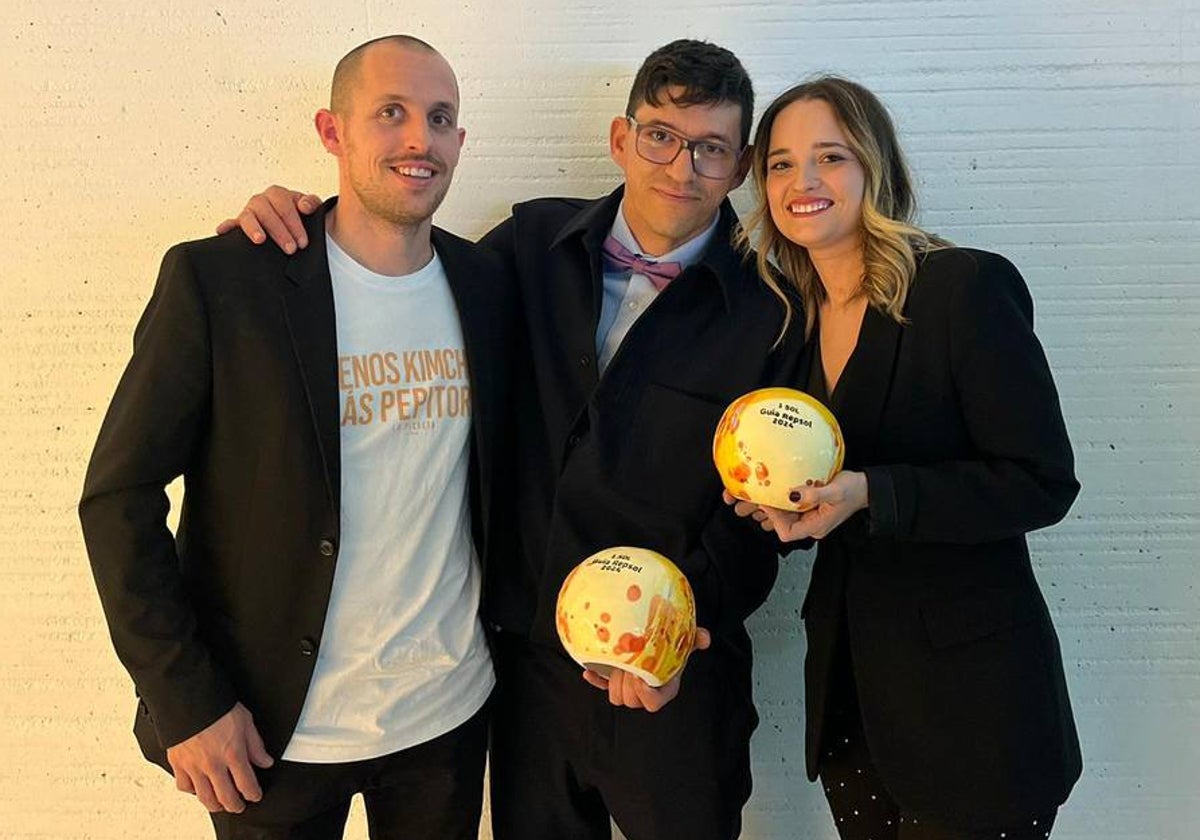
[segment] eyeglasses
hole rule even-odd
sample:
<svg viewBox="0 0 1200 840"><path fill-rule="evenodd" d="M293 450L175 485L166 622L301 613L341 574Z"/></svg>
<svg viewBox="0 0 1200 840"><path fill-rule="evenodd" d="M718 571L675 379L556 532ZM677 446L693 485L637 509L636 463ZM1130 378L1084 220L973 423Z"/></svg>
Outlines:
<svg viewBox="0 0 1200 840"><path fill-rule="evenodd" d="M712 179L725 179L731 177L736 171L741 152L721 143L705 140L694 140L685 138L662 126L641 124L631 115L625 115L635 132L635 148L639 156L652 163L663 165L671 164L684 148L689 151L693 168L697 175Z"/></svg>

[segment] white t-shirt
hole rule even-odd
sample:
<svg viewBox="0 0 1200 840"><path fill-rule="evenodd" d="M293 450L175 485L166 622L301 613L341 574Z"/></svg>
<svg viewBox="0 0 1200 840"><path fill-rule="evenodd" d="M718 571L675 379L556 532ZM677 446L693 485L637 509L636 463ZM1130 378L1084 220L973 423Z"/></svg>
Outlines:
<svg viewBox="0 0 1200 840"><path fill-rule="evenodd" d="M461 328L444 270L437 256L419 272L397 278L378 275L356 262L326 236L335 305L341 408L341 537L334 582L315 669L298 725L282 757L292 761L327 763L369 759L420 744L463 724L484 704L495 681L479 616L480 574L471 536L468 496L470 393Z"/></svg>

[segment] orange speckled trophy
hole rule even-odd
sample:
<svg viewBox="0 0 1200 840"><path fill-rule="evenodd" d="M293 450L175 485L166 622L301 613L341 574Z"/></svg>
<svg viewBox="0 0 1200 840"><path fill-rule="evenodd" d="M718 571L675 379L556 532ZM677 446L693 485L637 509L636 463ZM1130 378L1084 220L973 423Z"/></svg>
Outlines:
<svg viewBox="0 0 1200 840"><path fill-rule="evenodd" d="M696 622L694 595L685 576L671 561L654 551L633 547L614 547L595 553L575 567L563 583L557 601L556 620L558 635L568 653L581 665L606 677L616 668L630 672L655 687L663 685L682 669L695 644Z"/></svg>
<svg viewBox="0 0 1200 840"><path fill-rule="evenodd" d="M787 498L792 487L823 486L841 469L844 455L844 441L836 418L818 400L803 392L787 388L765 388L748 393L734 401L723 414L714 437L713 458L725 488L737 499L791 511L798 506Z"/></svg>

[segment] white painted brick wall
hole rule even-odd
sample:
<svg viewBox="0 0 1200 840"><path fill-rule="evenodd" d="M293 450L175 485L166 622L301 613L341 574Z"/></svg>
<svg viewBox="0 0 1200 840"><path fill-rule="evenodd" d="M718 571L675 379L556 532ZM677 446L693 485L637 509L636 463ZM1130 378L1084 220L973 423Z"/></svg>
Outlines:
<svg viewBox="0 0 1200 840"><path fill-rule="evenodd" d="M10 394L0 411L0 745L0 839L207 837L203 812L139 757L129 733L131 687L109 646L73 513L88 453L164 248L205 233L271 180L329 193L335 173L310 128L336 58L363 39L408 30L437 45L460 70L468 143L457 184L438 220L465 235L481 234L516 200L543 194L600 194L616 182L604 146L609 118L620 111L635 67L650 49L681 35L717 40L738 52L755 78L762 103L810 70L838 70L868 83L892 106L922 185L926 225L956 240L1004 252L1022 268L1037 301L1039 331L1054 366L1078 456L1084 491L1067 522L1033 538L1039 576L1056 617L1084 746L1086 774L1061 816L1057 838L1192 838L1200 828L1200 612L1195 563L1200 537L1197 479L1200 444L1200 0L1007 0L939 0L764 2L757 0L364 2L9 0L0 9L0 137L9 234L0 289L0 339ZM746 838L834 838L818 789L803 780L800 681L803 645L796 612L808 575L808 557L791 559L769 604L754 620L762 726L755 740L755 793L746 814ZM366 836L357 813L347 836Z"/></svg>

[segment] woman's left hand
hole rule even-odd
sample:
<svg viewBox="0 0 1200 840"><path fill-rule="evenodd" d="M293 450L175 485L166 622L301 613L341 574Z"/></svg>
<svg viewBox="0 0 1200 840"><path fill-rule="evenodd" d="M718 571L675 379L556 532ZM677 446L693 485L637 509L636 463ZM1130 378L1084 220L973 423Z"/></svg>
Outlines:
<svg viewBox="0 0 1200 840"><path fill-rule="evenodd" d="M789 497L797 504L797 510L785 510L764 506L753 506L745 502L736 503L744 509L737 511L739 515L750 515L766 530L774 530L782 542L791 542L811 538L820 539L826 536L857 511L867 507L869 502L867 477L863 472L841 471L827 485L819 487L806 486L793 488Z"/></svg>

